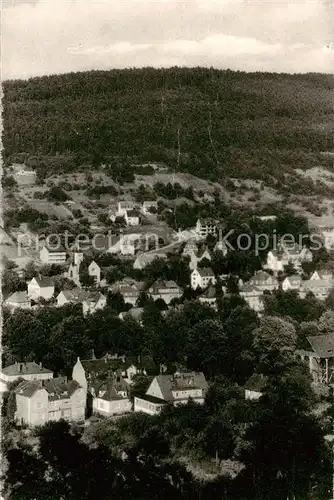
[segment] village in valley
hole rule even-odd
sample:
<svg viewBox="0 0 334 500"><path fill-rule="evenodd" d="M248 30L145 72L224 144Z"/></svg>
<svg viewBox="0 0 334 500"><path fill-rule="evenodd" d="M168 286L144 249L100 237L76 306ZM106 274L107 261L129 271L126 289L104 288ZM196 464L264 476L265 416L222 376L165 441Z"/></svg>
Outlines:
<svg viewBox="0 0 334 500"><path fill-rule="evenodd" d="M112 227L108 234L96 233L84 246L77 237L71 246L52 242L51 234L34 249L30 238L30 245L16 233L16 242L3 230L2 244L9 287L18 288L4 298L3 306L9 321L11 316L20 315L20 311L39 311L43 308L65 308L72 305L79 308L83 317L92 317L107 308L114 310L114 303L120 321L133 321L142 326L146 308L155 308L165 319L171 311L181 311L189 301L209 307L218 314L225 298L236 296L260 318L266 315L266 311L274 297L290 296L301 301L311 297L312 301L321 304L334 299L333 262L330 255L334 239L334 228L318 229L318 238L322 245L322 257L315 263L310 246L283 242L284 238L278 240L277 248L268 247L262 255L262 260L256 260L252 274L240 264L241 275L248 275L248 279L241 278L236 267L233 273L229 272L228 258L246 250L234 249L223 239L229 230L223 217L198 217L194 226L176 230L168 226L164 217L156 214L172 213L156 195L154 199L134 200L108 197L108 209L99 220ZM69 376L56 371L41 359L20 358L14 352L8 356L8 362L3 365L0 378L3 391L13 390L16 398L16 410L12 417L20 425L40 425L60 419L89 424L91 418L114 417L136 412L158 415L166 404L177 405L191 400L199 404L204 404L209 385L203 372L189 371L186 365L171 372L166 358L159 364L149 355L113 350L97 357L93 348L82 357L72 358L73 369ZM304 348L294 350L296 356L307 362L314 383L328 383L332 376L334 353L333 333L325 335L306 336ZM244 385L246 399L259 399L264 378L255 373ZM20 171L16 165L17 186L34 188L36 179L35 173L22 164ZM275 230L278 219L290 218L293 222L294 214L284 215L251 216L259 229L265 225ZM148 377L147 390L139 397L133 397L131 389L138 375ZM222 203L216 192L208 201L198 203L205 211ZM140 186L139 190L147 199L147 193ZM28 260L33 251L34 259ZM159 276L160 268L165 276Z"/></svg>

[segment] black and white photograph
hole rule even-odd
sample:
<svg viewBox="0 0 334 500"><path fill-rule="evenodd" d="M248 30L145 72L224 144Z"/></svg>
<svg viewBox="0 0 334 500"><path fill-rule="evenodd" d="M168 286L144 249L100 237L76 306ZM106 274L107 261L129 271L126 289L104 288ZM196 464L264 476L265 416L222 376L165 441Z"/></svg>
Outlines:
<svg viewBox="0 0 334 500"><path fill-rule="evenodd" d="M334 97L334 0L2 0L0 7L1 149L0 247L0 347L0 500L334 500Z"/></svg>

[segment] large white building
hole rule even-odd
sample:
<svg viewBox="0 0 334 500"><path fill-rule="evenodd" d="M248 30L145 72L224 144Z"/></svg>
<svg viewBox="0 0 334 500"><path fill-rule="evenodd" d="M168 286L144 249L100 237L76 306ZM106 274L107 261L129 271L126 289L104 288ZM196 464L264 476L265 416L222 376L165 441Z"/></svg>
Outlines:
<svg viewBox="0 0 334 500"><path fill-rule="evenodd" d="M45 245L40 251L40 259L42 263L52 265L52 264L56 264L60 265L65 264L67 256L66 251L63 247L60 246L56 248L50 247L52 246L47 246Z"/></svg>
<svg viewBox="0 0 334 500"><path fill-rule="evenodd" d="M211 268L197 268L192 271L191 276L191 286L195 291L198 287L203 289L210 285L210 284L214 284L216 283L215 276Z"/></svg>

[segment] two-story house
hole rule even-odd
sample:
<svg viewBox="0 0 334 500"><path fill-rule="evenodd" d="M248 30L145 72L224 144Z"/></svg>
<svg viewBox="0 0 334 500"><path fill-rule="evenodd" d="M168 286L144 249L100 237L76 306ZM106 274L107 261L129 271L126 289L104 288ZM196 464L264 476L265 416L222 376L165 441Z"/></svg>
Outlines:
<svg viewBox="0 0 334 500"><path fill-rule="evenodd" d="M252 278L250 279L249 284L256 287L257 288L264 291L264 290L273 291L279 288L279 284L277 279L275 277L264 271L261 270L256 272Z"/></svg>
<svg viewBox="0 0 334 500"><path fill-rule="evenodd" d="M181 298L182 294L182 290L174 281L170 281L158 280L148 289L148 294L153 300L162 299L168 305L173 299L177 299Z"/></svg>
<svg viewBox="0 0 334 500"><path fill-rule="evenodd" d="M82 422L85 420L86 398L85 390L76 381L72 380L68 382L65 376L53 379L32 381L22 381L15 390L16 400L16 405L15 420L22 424L26 424L32 426L39 425L43 425L50 421L57 421L61 419L72 421Z"/></svg>
<svg viewBox="0 0 334 500"><path fill-rule="evenodd" d="M208 389L208 385L203 373L199 372L181 373L177 372L173 375L161 374L155 377L151 383L144 397L142 398L134 397L134 412L143 412L152 415L156 415L160 413L162 409L166 404L170 404L174 406L185 404L191 400L199 404L204 404L205 399Z"/></svg>
<svg viewBox="0 0 334 500"><path fill-rule="evenodd" d="M97 311L102 309L106 306L107 300L105 296L101 292L97 291L84 290L80 288L75 288L71 290L64 290L59 293L57 297L57 306L60 307L70 303L75 304L82 304L83 311L83 315L92 314Z"/></svg>
<svg viewBox="0 0 334 500"><path fill-rule="evenodd" d="M202 288L203 289L212 284L214 285L216 283L215 276L211 268L197 268L192 271L190 279L191 281L191 288L195 290L198 288Z"/></svg>
<svg viewBox="0 0 334 500"><path fill-rule="evenodd" d="M53 378L53 372L42 365L42 363L28 362L17 362L13 364L2 368L0 374L0 380L7 384L15 381L21 378L28 381L47 380Z"/></svg>
<svg viewBox="0 0 334 500"><path fill-rule="evenodd" d="M108 380L101 382L96 382L91 389L93 398L92 406L93 408L93 413L96 414L108 417L109 416L125 414L132 411L132 403L130 397L130 386L123 377L117 374L113 374Z"/></svg>
<svg viewBox="0 0 334 500"><path fill-rule="evenodd" d="M301 286L302 282L301 276L297 274L295 275L289 276L284 279L282 283L282 290L285 292L291 290L299 290Z"/></svg>
<svg viewBox="0 0 334 500"><path fill-rule="evenodd" d="M13 313L17 308L25 309L31 309L32 305L31 300L28 296L28 292L26 291L22 291L20 292L16 292L12 294L4 301L4 305L9 308Z"/></svg>
<svg viewBox="0 0 334 500"><path fill-rule="evenodd" d="M140 214L138 210L127 210L124 216L127 226L139 226L140 222Z"/></svg>
<svg viewBox="0 0 334 500"><path fill-rule="evenodd" d="M209 286L199 297L199 301L202 303L207 304L211 306L215 309L217 309L217 305L216 290L215 286L211 285L209 285Z"/></svg>
<svg viewBox="0 0 334 500"><path fill-rule="evenodd" d="M28 282L28 297L33 300L37 300L41 298L46 300L50 300L53 296L55 291L54 283L51 277L43 277L37 276L33 278Z"/></svg>
<svg viewBox="0 0 334 500"><path fill-rule="evenodd" d="M311 262L313 259L313 254L307 247L298 245L288 245L280 244L277 250L272 250L268 252L267 256L266 269L270 270L276 273L283 271L285 267L291 264L295 267L296 271L299 271L303 262Z"/></svg>
<svg viewBox="0 0 334 500"><path fill-rule="evenodd" d="M119 293L121 294L123 298L125 303L132 304L130 305L135 306L139 297L140 293L140 289L138 285L136 283L123 281L110 287L109 290L113 293Z"/></svg>
<svg viewBox="0 0 334 500"><path fill-rule="evenodd" d="M52 264L56 264L60 265L65 264L67 256L66 251L62 246L54 246L56 247L44 245L40 251L40 259L42 263L52 265Z"/></svg>
<svg viewBox="0 0 334 500"><path fill-rule="evenodd" d="M216 235L217 231L217 226L215 222L211 219L205 218L206 219L200 218L197 221L195 229L196 234L202 238L206 238L209 234L214 235Z"/></svg>

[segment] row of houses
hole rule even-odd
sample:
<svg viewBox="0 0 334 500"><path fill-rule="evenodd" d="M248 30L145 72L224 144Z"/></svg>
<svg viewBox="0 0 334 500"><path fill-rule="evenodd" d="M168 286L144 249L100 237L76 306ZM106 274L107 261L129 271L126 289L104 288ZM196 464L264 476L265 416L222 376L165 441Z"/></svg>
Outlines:
<svg viewBox="0 0 334 500"><path fill-rule="evenodd" d="M124 357L106 355L100 359L81 360L78 358L72 370L72 381L63 376L54 378L53 372L36 363L16 363L1 370L0 380L6 384L22 379L15 389L16 405L15 420L19 423L33 426L42 425L47 422L63 419L70 421L83 422L86 417L88 408L95 415L109 416L122 415L135 411L155 415L159 413L165 405L170 404L174 406L186 403L190 400L203 405L208 388L208 384L203 373L189 372L191 373L178 372L171 374L161 373L153 377L144 397L131 398L131 386L136 375L141 374L146 375L145 362L128 360ZM161 371L167 369L162 366Z"/></svg>

